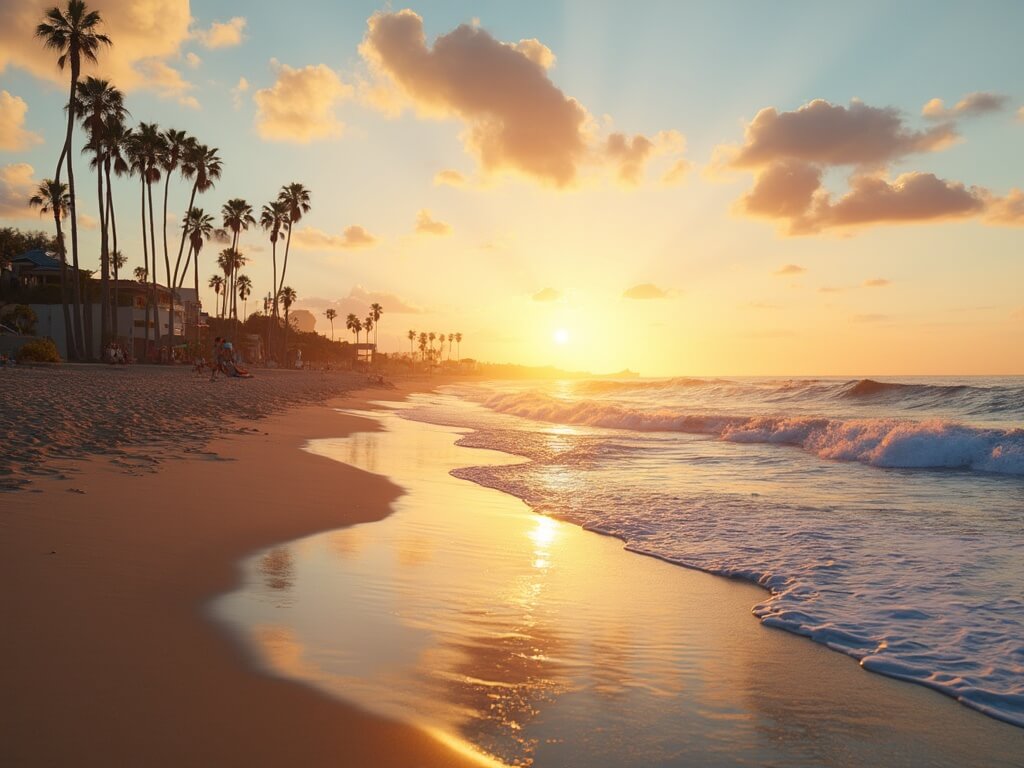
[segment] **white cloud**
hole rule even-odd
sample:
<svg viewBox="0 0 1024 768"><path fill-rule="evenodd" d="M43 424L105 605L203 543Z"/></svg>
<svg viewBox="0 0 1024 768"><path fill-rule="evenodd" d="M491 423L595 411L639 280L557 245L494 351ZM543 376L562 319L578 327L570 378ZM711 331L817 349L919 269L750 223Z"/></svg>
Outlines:
<svg viewBox="0 0 1024 768"><path fill-rule="evenodd" d="M38 183L33 179L34 168L25 162L0 166L0 218L10 218L15 219L31 217L33 209L29 208L28 201Z"/></svg>
<svg viewBox="0 0 1024 768"><path fill-rule="evenodd" d="M243 33L247 25L245 17L235 17L226 22L213 22L209 29L197 32L196 36L204 46L211 49L239 46L243 39Z"/></svg>

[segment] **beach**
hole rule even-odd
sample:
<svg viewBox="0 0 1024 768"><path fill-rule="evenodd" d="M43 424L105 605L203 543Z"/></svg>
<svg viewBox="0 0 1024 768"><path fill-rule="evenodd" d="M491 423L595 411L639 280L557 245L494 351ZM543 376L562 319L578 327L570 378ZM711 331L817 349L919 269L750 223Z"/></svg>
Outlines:
<svg viewBox="0 0 1024 768"><path fill-rule="evenodd" d="M301 675L303 656L279 655L276 666L211 613L212 602L243 587L249 560L267 550L340 528L374 535L376 523L407 502L430 516L438 499L461 499L452 509L471 509L482 492L519 505L512 497L449 476L443 465L430 465L426 498L414 477L365 450L346 461L330 447L358 435L362 446L384 426L368 409L372 401L395 400L438 383L425 379L401 383L398 389L344 390L365 383L364 378L283 372L266 378L263 390L248 387L260 380L192 383L184 370L143 371L121 389L139 409L167 412L159 392L211 391L206 414L191 411L187 440L175 444L165 423L148 438L143 428L123 453L86 458L74 454L56 416L35 412L45 451L37 443L32 483L1 497L0 561L7 586L0 597L0 612L10 630L0 633L5 699L0 736L0 757L6 765L281 765L480 765L472 746L427 726L421 718L383 714L356 689L327 690ZM781 729L768 737L804 740L818 763L842 765L880 755L872 739L887 733L887 764L914 764L915 754L957 760L969 754L987 756L987 764L1009 764L1024 746L1024 732L977 714L932 691L867 674L847 659L795 636L760 626L749 613L760 589L623 552L618 541L571 528L581 547L598 547L612 577L625 584L651 583L691 605L685 612L689 653L700 661L694 680L723 695L721 716L754 703ZM411 423L383 457L396 461L405 451L442 455L459 434ZM106 370L72 367L49 380L49 371L23 371L36 388L64 383L70 375L87 391L111 392ZM636 639L611 631L595 649L596 663L614 677ZM683 745L723 766L776 753L697 741ZM118 405L102 394L84 402L74 423L88 434L107 437L100 427ZM503 657L473 656L461 674L481 681L502 674ZM378 593L388 584L389 570L378 568L350 587L357 592ZM611 615L637 601L626 588L605 593ZM474 575L457 569L459 549L432 553L467 581ZM478 543L500 540L501 530L481 524ZM700 705L691 723L666 724L687 733L707 714ZM443 589L426 586L426 598L443 604L449 597ZM547 766L574 764L556 745ZM515 513L531 530L540 518L524 507ZM242 420L231 414L230 403L246 401ZM720 666L722 648L734 653L728 666ZM850 754L834 749L853 741L859 748ZM604 722L593 716L584 726L598 729ZM27 428L9 420L8 432ZM400 640L381 634L383 646Z"/></svg>

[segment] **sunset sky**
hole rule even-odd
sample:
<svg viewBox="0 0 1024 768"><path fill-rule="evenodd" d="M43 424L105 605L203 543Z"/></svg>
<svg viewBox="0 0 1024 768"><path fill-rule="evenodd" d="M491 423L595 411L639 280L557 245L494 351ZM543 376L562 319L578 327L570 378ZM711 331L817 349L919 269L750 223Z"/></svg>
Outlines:
<svg viewBox="0 0 1024 768"><path fill-rule="evenodd" d="M114 44L99 69L124 91L132 118L183 130L221 151L224 178L196 204L217 214L228 197L244 197L258 210L285 182L300 181L312 191L313 211L297 226L287 280L326 333L325 307L363 314L374 299L385 307L379 336L383 351L408 350L406 330L464 333L464 357L608 372L628 367L647 375L1024 373L1024 45L1024 3L765 3L423 2L411 6L305 0L287 4L173 0L95 0ZM67 79L32 34L49 2L5 0L0 39L0 225L50 230L51 223L24 206L35 183L53 174L63 135ZM115 185L120 244L131 268L142 263L137 178ZM250 229L240 241L258 297L270 291L270 247L264 232ZM96 217L95 183L86 158L76 157L80 212ZM99 264L96 228L82 233L84 266ZM189 189L172 181L171 209L181 217ZM202 282L214 272L216 249L203 251Z"/></svg>

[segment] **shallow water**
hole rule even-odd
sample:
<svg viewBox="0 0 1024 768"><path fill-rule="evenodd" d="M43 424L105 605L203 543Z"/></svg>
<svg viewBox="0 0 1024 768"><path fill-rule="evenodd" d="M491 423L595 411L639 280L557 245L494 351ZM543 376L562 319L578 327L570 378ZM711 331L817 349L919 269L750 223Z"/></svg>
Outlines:
<svg viewBox="0 0 1024 768"><path fill-rule="evenodd" d="M515 467L474 467L457 470L458 476L516 495L536 509L624 539L629 548L713 573L745 578L771 591L754 609L766 624L804 635L858 659L869 669L931 686L993 716L1024 726L1024 432L1024 380L1004 377L985 379L838 380L692 379L490 384L447 388L448 396L419 397L411 417L472 428L462 444L511 452L531 460Z"/></svg>
<svg viewBox="0 0 1024 768"><path fill-rule="evenodd" d="M863 673L853 662L791 635L764 628L748 612L763 590L624 552L620 542L535 513L510 496L455 478L448 473L470 465L512 468L522 461L504 454L455 446L462 432L382 414L385 431L314 442L309 450L391 478L407 490L388 519L307 538L260 553L245 564L245 588L218 601L215 612L235 628L272 673L303 681L380 714L418 724L454 746L512 765L580 766L773 765L1011 765L1024 748L1024 732L976 714L933 692Z"/></svg>

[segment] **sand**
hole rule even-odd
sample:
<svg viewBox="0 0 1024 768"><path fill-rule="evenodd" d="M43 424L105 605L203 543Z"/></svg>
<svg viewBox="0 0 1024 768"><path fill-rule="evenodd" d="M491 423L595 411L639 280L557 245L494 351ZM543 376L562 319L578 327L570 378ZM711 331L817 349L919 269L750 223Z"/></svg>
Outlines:
<svg viewBox="0 0 1024 768"><path fill-rule="evenodd" d="M0 764L14 766L352 765L458 766L465 760L417 729L372 716L299 685L255 673L232 639L202 614L208 600L236 584L240 558L272 543L385 515L401 490L389 482L298 450L308 439L375 427L321 406L303 406L250 424L259 433L241 434L236 423L227 435L161 466L158 472L130 473L107 457L84 462L62 458L60 474L36 475L30 489L0 494L0 599L3 702L0 712ZM98 439L117 404L98 405L91 392L111 392L113 376L133 376L116 391L140 409L167 392L205 392L182 371L69 368L54 372L18 371L18 375L44 391L49 402L64 400L68 431ZM354 386L352 378L331 384L277 383L290 373L243 382L219 382L217 402L237 397L265 411L280 407L291 396L315 398L318 388ZM17 451L19 458L74 446L70 436L38 431L38 441ZM211 429L200 420L213 399L201 397L198 407L182 394L182 407L190 407L189 442L198 443ZM268 380L266 398L253 388L227 394L230 386ZM8 445L18 445L19 423L5 415ZM163 423L157 434L165 439L174 432ZM77 419L74 403L88 402ZM166 379L184 375L183 383Z"/></svg>

